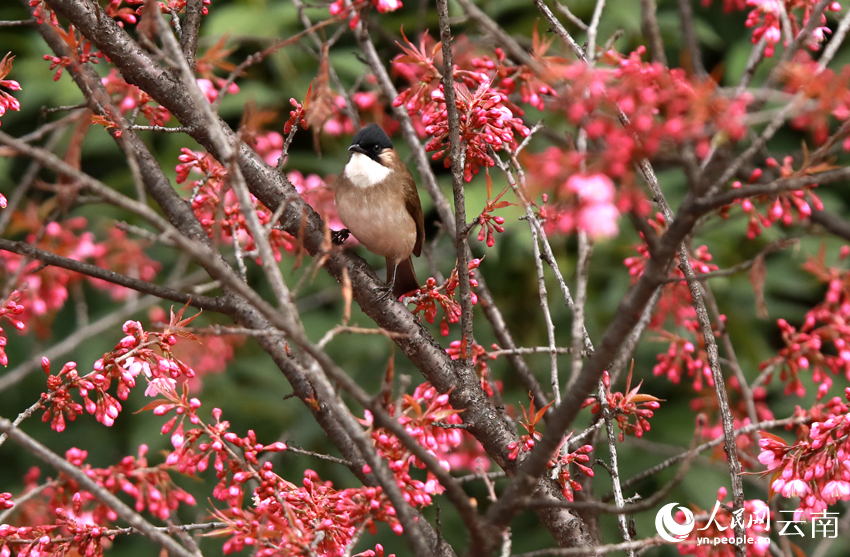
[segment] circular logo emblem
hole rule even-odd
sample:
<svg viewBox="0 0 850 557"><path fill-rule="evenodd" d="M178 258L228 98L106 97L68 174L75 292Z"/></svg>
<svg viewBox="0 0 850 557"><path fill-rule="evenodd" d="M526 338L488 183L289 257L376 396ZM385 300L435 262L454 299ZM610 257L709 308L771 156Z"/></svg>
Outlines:
<svg viewBox="0 0 850 557"><path fill-rule="evenodd" d="M675 502L663 506L658 512L656 516L655 523L658 534L664 539L670 542L677 543L683 541L694 528L695 524L693 513L689 509L680 506L677 508L685 514L685 524L678 523L673 516L674 508L678 504Z"/></svg>

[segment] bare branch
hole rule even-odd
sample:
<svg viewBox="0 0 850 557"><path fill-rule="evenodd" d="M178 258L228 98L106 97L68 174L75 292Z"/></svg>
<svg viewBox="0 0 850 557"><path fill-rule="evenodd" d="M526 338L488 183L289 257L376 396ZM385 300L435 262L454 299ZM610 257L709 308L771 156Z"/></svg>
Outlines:
<svg viewBox="0 0 850 557"><path fill-rule="evenodd" d="M604 383L600 381L597 395L597 399L600 405L606 429L610 459L610 472L613 488L615 503L617 507L622 508L625 504L620 483L616 444L611 411L608 405ZM631 541L626 515L622 512L617 515L618 525L624 540L627 543ZM626 549L628 557L634 557L634 549Z"/></svg>
<svg viewBox="0 0 850 557"><path fill-rule="evenodd" d="M680 19L684 41L687 48L693 70L697 78L704 79L708 76L703 65L702 58L699 47L692 8L690 0L678 0Z"/></svg>
<svg viewBox="0 0 850 557"><path fill-rule="evenodd" d="M641 0L641 27L643 34L647 39L649 44L649 49L653 60L660 63L666 67L667 61L663 43L657 18L657 7L656 0Z"/></svg>
<svg viewBox="0 0 850 557"><path fill-rule="evenodd" d="M460 117L455 100L456 94L454 85L451 30L448 20L448 0L436 0L440 23L440 30L444 68L442 81L445 98L449 131L451 165L453 184L455 219L455 229L459 231L463 229L466 223L464 180L465 150L460 137ZM465 237L459 237L456 247L457 255L457 270L461 309L462 343L472 346L474 342L473 327L472 299L471 295L468 245ZM472 364L472 350L466 350L465 362L467 366Z"/></svg>

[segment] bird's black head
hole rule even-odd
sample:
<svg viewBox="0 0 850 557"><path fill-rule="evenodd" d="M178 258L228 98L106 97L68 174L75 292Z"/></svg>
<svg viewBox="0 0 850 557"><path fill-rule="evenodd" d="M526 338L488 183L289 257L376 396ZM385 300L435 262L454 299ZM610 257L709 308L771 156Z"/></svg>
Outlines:
<svg viewBox="0 0 850 557"><path fill-rule="evenodd" d="M354 137L352 144L348 151L361 153L380 163L378 156L385 148L392 149L392 143L390 139L380 126L373 123L361 129Z"/></svg>

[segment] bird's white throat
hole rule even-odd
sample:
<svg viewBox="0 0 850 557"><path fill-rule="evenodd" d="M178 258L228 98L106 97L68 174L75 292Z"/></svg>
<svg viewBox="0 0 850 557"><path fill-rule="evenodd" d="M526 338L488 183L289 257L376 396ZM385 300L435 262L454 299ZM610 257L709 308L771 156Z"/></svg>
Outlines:
<svg viewBox="0 0 850 557"><path fill-rule="evenodd" d="M346 176L355 187L362 188L368 188L384 180L390 174L391 169L375 161L364 154L355 152L346 166L344 170Z"/></svg>

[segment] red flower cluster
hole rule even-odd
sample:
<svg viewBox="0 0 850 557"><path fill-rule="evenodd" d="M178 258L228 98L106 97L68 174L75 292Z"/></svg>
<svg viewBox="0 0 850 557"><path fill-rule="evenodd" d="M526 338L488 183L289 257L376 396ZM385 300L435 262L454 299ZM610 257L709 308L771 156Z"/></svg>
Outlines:
<svg viewBox="0 0 850 557"><path fill-rule="evenodd" d="M161 266L145 254L136 242L130 241L122 231L112 229L105 241L99 243L91 232L84 232L89 222L83 217L75 217L59 222L49 222L46 226L39 214L37 204L27 205L26 211L15 211L9 229L15 232L26 232L25 241L41 249L79 261L89 261L101 267L145 280L152 280ZM6 273L11 276L20 272L19 285L27 311L19 318L27 324L34 314L41 322L48 322L51 314L62 308L69 295L69 290L73 284L82 282L86 276L58 267L50 266L42 268L40 261L30 260L12 252L0 251L0 260ZM115 300L124 299L130 292L123 287L89 278L89 282L95 287L109 291Z"/></svg>
<svg viewBox="0 0 850 557"><path fill-rule="evenodd" d="M665 286L650 324L650 329L659 334L656 340L670 343L667 351L657 355L658 364L654 367L653 372L656 376L665 375L677 385L685 374L693 379L693 388L697 391L702 390L704 378L710 387L714 385L705 348L705 340L697 320L690 291L684 279L684 274L677 265L671 271L670 276L671 282ZM643 273L649 258L649 249L646 243L634 246L639 255L627 258L623 261L635 283ZM712 257L704 245L693 250L689 257L690 265L696 274L703 274L718 270L717 266L711 263ZM650 226L661 235L666 227L664 216L657 212L654 219L648 221ZM664 326L668 319L672 319L673 325L684 329L685 335L665 330Z"/></svg>
<svg viewBox="0 0 850 557"><path fill-rule="evenodd" d="M571 433L562 440L561 445L547 464L560 485L562 493L568 501L573 501L573 492L582 490L581 485L572 478L569 464L575 464L578 470L588 477L594 477L594 471L586 465L590 459L589 454L594 448L590 445L585 445L567 454L566 449ZM542 434L536 430L536 427L554 401L535 412L533 396L529 392L530 404L528 411L521 403L523 418L520 422L526 430L526 433L521 435L519 441L510 443L508 447L510 451L508 458L513 461L522 452L528 452L532 450L537 440L541 438Z"/></svg>
<svg viewBox="0 0 850 557"><path fill-rule="evenodd" d="M811 205L818 210L823 210L823 204L813 190L818 184L813 184L795 191L756 196L739 200L742 209L748 216L747 237L753 239L762 233L762 227L768 228L778 221L787 226L806 220L811 216ZM769 158L765 161L768 168L775 169L781 178L795 177L828 169L826 165L819 165L795 171L792 167L793 160L791 156L785 157L781 166L773 157ZM762 169L757 168L752 173L748 181L750 185L756 183L763 175ZM725 206L720 214L723 218L727 217L731 206ZM743 188L741 182L737 181L732 184L733 189ZM763 215L755 204L759 204L766 211Z"/></svg>
<svg viewBox="0 0 850 557"><path fill-rule="evenodd" d="M78 373L74 362L67 362L56 375L52 375L50 360L42 358L42 366L47 376L48 391L42 394L42 404L45 408L42 421L51 421L51 428L58 432L65 431L65 418L72 421L85 410L106 426L112 425L122 409L121 403L107 392L113 380L117 382L116 393L119 399L126 400L140 373L150 382L148 392L165 383L173 388L177 377L194 377L194 371L172 355L171 348L177 341L176 335L187 336L186 332L175 332L193 320L198 315L182 320L183 308L176 314L172 313L170 325L162 332L147 332L138 321L126 321L122 327L126 335L114 349L95 362L94 371L82 377ZM84 404L74 403L71 394L76 389ZM89 398L92 393L97 397L96 403Z"/></svg>
<svg viewBox="0 0 850 557"><path fill-rule="evenodd" d="M128 84L114 67L107 76L101 78L102 83L115 102L118 107L123 113L128 114L138 110L153 126L164 126L172 116L168 110L154 102L149 95L134 85Z"/></svg>
<svg viewBox="0 0 850 557"><path fill-rule="evenodd" d="M495 162L488 153L489 149L499 150L516 147L515 136L524 137L530 132L521 119L522 111L508 99L508 95L516 85L515 81L502 81L497 85L496 64L486 59L468 59L468 69L454 68L453 77L461 82L455 82L455 100L460 119L460 138L465 148L464 180L469 182L481 166L494 166ZM405 38L406 45L399 45L405 54L393 60L393 70L407 78L412 86L402 91L393 102L394 106L404 105L410 115L419 118L426 134L432 137L425 149L434 152L433 158L437 160L445 155L444 163L447 168L451 165L448 132L448 116L441 76L434 63L440 44L428 49L425 44L430 41L426 33L422 35L418 49ZM502 90L503 85L511 91ZM456 62L464 62L463 57Z"/></svg>
<svg viewBox="0 0 850 557"><path fill-rule="evenodd" d="M620 430L619 439L623 443L626 434L633 434L637 437L642 437L643 433L650 430L649 420L660 406L661 400L651 395L639 393L642 382L632 390L630 387L632 378L633 366L627 378L626 395L620 392L610 393L610 378L607 370L603 374L603 380L607 405L613 413ZM586 400L583 407L592 406L591 412L595 414L601 410L601 404L597 398L591 397ZM634 417L634 423L629 422L630 417Z"/></svg>
<svg viewBox="0 0 850 557"><path fill-rule="evenodd" d="M81 34L77 37L75 28L71 24L66 32L58 23L50 23L65 43L72 56L64 56L44 55L45 60L51 61L50 70L59 67L54 76L54 82L59 80L65 68L90 62L96 64L104 57L103 53L99 51L92 52L93 47L90 41ZM31 0L31 4L37 0Z"/></svg>
<svg viewBox="0 0 850 557"><path fill-rule="evenodd" d="M329 7L330 14L334 16L346 17L351 17L349 24L352 29L356 27L360 20L360 11L370 4L376 8L380 14L394 11L399 9L403 6L401 0L355 0L351 1L341 0L334 0Z"/></svg>
<svg viewBox="0 0 850 557"><path fill-rule="evenodd" d="M615 191L613 182L606 176L602 174L586 175L573 173L557 191L557 205L548 206L549 194L543 194L543 205L539 206L538 217L544 225L547 233L571 234L578 230L584 231L594 239L617 236L619 230L617 222L621 214L614 203ZM558 149L553 147L546 151L550 151Z"/></svg>
<svg viewBox="0 0 850 557"><path fill-rule="evenodd" d="M18 81L5 79L12 69L12 65L14 58L9 51L0 62L0 86L12 91L22 90ZM2 89L0 89L0 116L3 116L7 110L20 111L20 102ZM6 204L6 198L0 194L0 208L5 208Z"/></svg>
<svg viewBox="0 0 850 557"><path fill-rule="evenodd" d="M684 321L680 324L689 333L689 337L684 337L659 327L654 329L660 336L652 340L670 342L668 350L656 356L658 362L653 369L653 374L657 376L666 375L674 384L678 384L683 376L693 377L693 390L700 391L703 387L703 378L709 387L714 387L714 382L706 351L705 340L698 322L694 319ZM720 336L716 332L714 336Z"/></svg>
<svg viewBox="0 0 850 557"><path fill-rule="evenodd" d="M360 118L361 122L377 122L387 134L392 136L400 125L386 113L377 91L357 91L351 97L352 103ZM331 115L324 124L322 131L325 134L336 137L343 135L354 135L355 131L353 122L346 111L346 101L342 95L334 95ZM365 80L368 84L375 81L374 76L368 75Z"/></svg>
<svg viewBox="0 0 850 557"><path fill-rule="evenodd" d="M142 15L145 0L109 0L109 4L106 7L106 12L108 16L118 20L118 25L123 27L124 23L135 24ZM168 0L157 2L158 6L163 14L176 13L184 12L188 0ZM203 5L202 12L204 16L208 14L208 6L211 0L203 0ZM123 6L124 3L138 7L134 9L128 6Z"/></svg>
<svg viewBox="0 0 850 557"><path fill-rule="evenodd" d="M616 179L632 171L634 163L644 157L651 157L663 148L671 148L684 143L694 143L697 157L702 158L709 153L711 136L721 131L730 141L737 141L745 135L747 129L744 120L751 97L745 94L733 99L718 92L716 82L710 79L696 81L680 69L671 69L659 63L642 61L645 47L640 47L627 58L613 51L607 52L593 68L582 62L572 62L557 68L557 78L564 80L565 88L553 103L563 110L571 123L584 126L589 141L599 144L599 149L588 154L587 166ZM629 124L624 127L618 119L618 109L629 118ZM574 162L582 162L578 156Z"/></svg>
<svg viewBox="0 0 850 557"><path fill-rule="evenodd" d="M16 329L21 330L25 329L25 324L14 316L20 316L24 311L25 307L17 303L21 298L21 291L15 290L10 295L3 307L0 307L0 318L5 317ZM8 365L8 358L4 348L7 344L7 338L3 333L3 328L0 326L0 363L4 366Z"/></svg>
<svg viewBox="0 0 850 557"><path fill-rule="evenodd" d="M784 44L788 44L799 35L803 28L808 22L817 3L817 0L747 0L747 5L754 8L748 15L746 26L754 28L752 39L752 43L756 44L764 36L767 44L765 54L768 58L773 55L775 45L781 40L781 20L780 1L784 3L784 10L787 14L791 25L792 37L784 37ZM812 50L818 50L820 46L826 39L826 33L832 32L826 26L826 17L824 13L820 17L821 26L815 28L811 35L806 41L806 46ZM825 12L833 11L838 13L841 9L839 2L832 2L826 7Z"/></svg>
<svg viewBox="0 0 850 557"><path fill-rule="evenodd" d="M786 45L796 37L807 23L818 1L812 0L723 0L723 11L727 13L737 10L742 12L748 5L754 9L747 16L746 26L754 29L751 41L754 45L764 37L767 45L765 51L766 57L772 57L777 43L781 40ZM820 21L822 25L814 30L811 37L807 40L806 45L813 50L817 50L825 38L825 34L831 32L826 26L826 18L823 14ZM791 25L792 37L782 37L781 14L783 10L787 14ZM825 13L830 11L839 12L841 7L839 2L833 2L826 6ZM702 6L708 6L712 4L712 0L702 0Z"/></svg>
<svg viewBox="0 0 850 557"><path fill-rule="evenodd" d="M569 453L563 452L563 448L569 441L569 434L563 441L561 446L556 453L557 456L553 458L546 464L550 470L554 470L556 479L561 487L561 492L566 499L571 502L574 500L574 492L582 489L581 484L574 480L570 471L570 464L575 465L578 470L587 477L594 477L594 471L586 465L590 460L589 454L594 448L590 445L583 445L574 451Z"/></svg>
<svg viewBox="0 0 850 557"><path fill-rule="evenodd" d="M180 163L176 167L178 183L184 183L192 170L199 173L204 177L194 182L191 201L193 209L201 224L212 239L218 234L224 242L240 244L246 252L257 258L256 247L235 194L227 183L227 170L208 153L199 153L183 148L179 157ZM295 247L295 239L286 232L277 228L272 228L269 234L269 240L277 261L281 260L281 251L293 251ZM252 196L260 223L265 226L269 224L273 213ZM219 220L218 215L224 215Z"/></svg>
<svg viewBox="0 0 850 557"><path fill-rule="evenodd" d="M817 404L808 412L798 408L796 416L812 418L811 426L801 425L797 427L797 441L790 445L782 438L763 431L761 433L759 461L767 467L765 474L771 473L771 495L779 494L786 498L799 497L799 504L794 516L794 520L806 520L841 500L850 501L850 443L850 407L837 396L823 404ZM845 397L850 401L850 389L845 389Z"/></svg>
<svg viewBox="0 0 850 557"><path fill-rule="evenodd" d="M457 323L461 315L461 304L455 300L456 290L459 285L457 270L453 269L451 277L438 287L435 278L431 277L427 279L426 284L417 291L413 293L409 302L417 306L411 311L415 315L424 313L425 320L432 325L436 316L438 304L443 310L443 316L440 326L441 336L449 336L449 323ZM472 288L477 287L477 281L474 277L474 270L481 264L481 259L475 259L469 262L470 284ZM477 304L477 295L471 291L472 304ZM445 291L444 295L441 291Z"/></svg>
<svg viewBox="0 0 850 557"><path fill-rule="evenodd" d="M253 507L232 506L225 510L214 510L214 518L228 525L214 533L230 537L223 546L224 554L230 554L253 546L255 556L266 557L303 554L307 548L319 556L342 557L350 543L359 535L358 530L365 526L373 535L376 531L376 522L387 522L398 535L402 533L401 525L395 517L395 511L379 488L367 487L335 490L330 482L322 482L314 470L306 470L301 488L273 474L271 463L266 462L260 471L261 483L254 493L255 503ZM370 551L359 554L363 557L383 554L383 547L377 546L378 552Z"/></svg>
<svg viewBox="0 0 850 557"><path fill-rule="evenodd" d="M816 144L823 144L828 138L831 117L840 121L846 121L850 116L850 69L845 66L839 74L829 68L822 68L807 52L800 52L793 60L782 67L782 79L785 85L785 91L792 95L801 95L810 102L802 106L801 111L789 121L794 128L810 131ZM846 141L845 150L850 146Z"/></svg>
<svg viewBox="0 0 850 557"><path fill-rule="evenodd" d="M63 473L40 487L37 482L40 471L34 467L27 475L24 495L38 488L38 495L21 504L17 512L26 518L25 523L39 526L16 527L5 524L0 526L0 555L7 557L11 554L10 545L17 547L18 555L31 555L46 556L74 554L100 557L117 533L109 527L117 520L117 514ZM191 495L174 484L165 465L150 465L146 458L148 446L141 445L137 457L127 456L119 464L104 468L94 468L84 463L88 451L73 448L66 451L66 460L79 467L96 484L112 493L126 493L135 500L135 509L139 512L146 511L163 520L181 504L196 505Z"/></svg>
<svg viewBox="0 0 850 557"><path fill-rule="evenodd" d="M842 372L850 379L850 271L827 266L825 250L822 249L818 257L809 260L803 267L820 280L828 284L828 289L824 300L808 312L801 327L797 329L781 318L777 323L782 332L782 338L786 345L777 356L762 363L760 369L776 365L781 366L780 380L787 381L785 394L795 393L800 397L806 393L800 378L801 371L811 369L813 383L818 384L818 400L824 396L832 384L830 373L835 374ZM850 252L850 247L844 246L841 251L840 260L846 259Z"/></svg>
<svg viewBox="0 0 850 557"><path fill-rule="evenodd" d="M285 134L289 134L293 125L297 124L302 129L308 129L309 125L306 120L306 108L300 102L293 98L290 98L290 104L295 108L290 113L289 119L285 122L283 130ZM308 104L307 100L304 104Z"/></svg>
<svg viewBox="0 0 850 557"><path fill-rule="evenodd" d="M440 461L441 467L450 471L449 455L463 443L465 432L458 429L441 427L441 424L462 424L459 412L451 407L448 394L439 394L434 387L427 382L418 386L411 395L404 394L399 404L389 404L386 411L394 417L398 408L399 413L397 419L407 432ZM422 507L432 504L432 496L443 492L443 488L429 470L425 482L411 477L411 469L426 469L425 465L408 450L395 435L382 428L373 428L370 434L380 455L387 460L406 501L412 505ZM479 454L467 453L464 460L453 459L458 465L473 469L479 458L487 463L487 456L476 441ZM363 424L372 427L373 416L367 411Z"/></svg>
<svg viewBox="0 0 850 557"><path fill-rule="evenodd" d="M334 194L330 186L335 178L329 176L326 180L315 174L303 175L300 171L295 170L287 173L286 177L305 201L318 213L331 229L337 230L345 227L338 215L334 198ZM356 246L356 239L351 237L345 242Z"/></svg>
<svg viewBox="0 0 850 557"><path fill-rule="evenodd" d="M267 445L259 443L253 430L243 438L230 430L230 422L221 420L222 414L219 408L212 409L215 424L205 424L197 414L201 401L188 398L188 388L180 396L167 384L156 389L164 397L149 404L145 409L153 409L155 415L164 415L173 410L175 414L162 428L162 434L171 433L171 442L175 449L166 457L166 464L185 474L194 475L207 469L211 460L218 482L212 493L217 500L227 502L227 508L213 510L214 517L228 525L215 533L229 537L223 548L226 555L249 546L257 546L256 554L267 556L298 553L305 547L313 547L319 554L341 556L360 528L366 526L374 534L376 521L386 522L398 533L402 533L394 510L379 488L366 487L336 491L329 482L321 482L315 472L306 470L302 488L285 480L275 473L271 462L260 463L258 458L261 453L286 451L288 447L280 441ZM245 482L255 480L259 485L252 493L253 507L243 508ZM196 427L184 431L186 419Z"/></svg>
<svg viewBox="0 0 850 557"><path fill-rule="evenodd" d="M473 364L480 379L482 388L488 396L493 396L494 392L490 383L488 361L496 359L496 356L487 353L483 346L473 343L471 352ZM468 346L459 340L455 340L450 343L450 347L445 350L454 361L461 357L465 359L468 353ZM498 345L492 343L492 349L497 350L499 349ZM496 382L496 386L501 392L501 382Z"/></svg>

